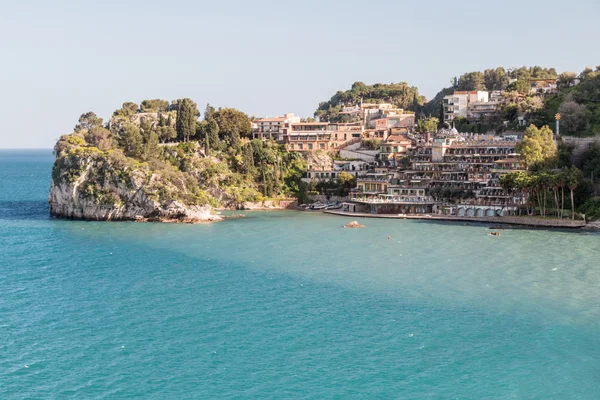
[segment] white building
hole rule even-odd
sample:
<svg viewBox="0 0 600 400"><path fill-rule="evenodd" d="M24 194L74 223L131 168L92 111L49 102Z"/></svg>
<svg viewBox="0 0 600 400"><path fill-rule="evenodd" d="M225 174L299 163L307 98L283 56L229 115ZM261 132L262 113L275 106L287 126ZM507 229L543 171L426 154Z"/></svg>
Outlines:
<svg viewBox="0 0 600 400"><path fill-rule="evenodd" d="M489 93L486 91L456 91L451 95L445 96L443 100L444 114L444 122L451 123L459 116L466 118L469 118L469 108L474 103L485 103L489 102Z"/></svg>
<svg viewBox="0 0 600 400"><path fill-rule="evenodd" d="M340 173L345 172L355 177L358 177L366 174L369 169L369 164L363 161L357 160L348 161L334 160L333 169L327 170L321 170L309 168L305 177L301 178L306 183L313 181L317 182L322 181L332 181L338 178Z"/></svg>

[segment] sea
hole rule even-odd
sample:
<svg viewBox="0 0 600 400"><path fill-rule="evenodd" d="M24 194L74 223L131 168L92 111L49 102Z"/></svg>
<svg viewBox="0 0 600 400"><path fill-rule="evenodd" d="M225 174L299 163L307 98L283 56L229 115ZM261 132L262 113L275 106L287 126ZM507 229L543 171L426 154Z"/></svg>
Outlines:
<svg viewBox="0 0 600 400"><path fill-rule="evenodd" d="M0 399L600 399L600 234L590 231L506 229L501 236L489 236L487 225L409 220L358 219L366 229L345 229L348 218L317 213L287 211L245 212L246 217L207 225L71 221L49 218L47 202L53 158L50 150L1 150L0 155Z"/></svg>

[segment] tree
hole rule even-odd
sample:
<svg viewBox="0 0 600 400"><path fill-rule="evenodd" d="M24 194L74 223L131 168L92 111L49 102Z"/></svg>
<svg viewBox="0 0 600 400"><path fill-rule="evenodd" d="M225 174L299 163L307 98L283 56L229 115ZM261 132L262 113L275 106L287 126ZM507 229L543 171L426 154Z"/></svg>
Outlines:
<svg viewBox="0 0 600 400"><path fill-rule="evenodd" d="M161 143L165 143L171 141L177 137L177 132L173 126L170 114L166 120L161 112L159 113L158 129L157 130L158 137Z"/></svg>
<svg viewBox="0 0 600 400"><path fill-rule="evenodd" d="M80 132L84 130L88 130L95 127L102 127L103 123L103 119L97 116L94 112L90 111L81 115L78 121L79 123L74 127L75 132Z"/></svg>
<svg viewBox="0 0 600 400"><path fill-rule="evenodd" d="M211 149L217 150L217 151L222 149L222 145L219 136L219 127L216 121L212 118L207 121L207 130L206 134L208 138L208 141Z"/></svg>
<svg viewBox="0 0 600 400"><path fill-rule="evenodd" d="M522 162L527 166L531 166L536 163L547 161L556 156L557 150L553 138L553 133L549 127L545 126L539 129L534 125L531 125L525 130L523 140L517 145L516 149Z"/></svg>
<svg viewBox="0 0 600 400"><path fill-rule="evenodd" d="M379 83L372 85L366 85L361 82L355 82L349 90L343 91L337 91L328 101L320 103L313 116L323 121L340 122L348 117L344 114L340 114L344 106L357 105L362 101L365 103L381 102L390 103L399 108L407 110L417 111L415 107L421 107L426 101L425 97L418 94L418 88L410 86L405 82L386 84Z"/></svg>
<svg viewBox="0 0 600 400"><path fill-rule="evenodd" d="M113 112L113 117L117 117L119 116L124 117L128 117L134 115L138 112L138 106L136 103L130 102L126 102L122 104L122 108L118 109Z"/></svg>
<svg viewBox="0 0 600 400"><path fill-rule="evenodd" d="M238 154L240 152L241 148L241 139L238 131L234 130L231 135L230 138L229 144L234 154Z"/></svg>
<svg viewBox="0 0 600 400"><path fill-rule="evenodd" d="M140 105L140 108L143 113L154 112L165 112L169 111L170 106L168 100L155 99L150 100L143 100Z"/></svg>
<svg viewBox="0 0 600 400"><path fill-rule="evenodd" d="M140 132L142 136L142 140L143 144L141 148L139 156L142 160L146 161L157 158L160 154L159 139L159 131L160 127L156 126L152 118L142 118L140 122Z"/></svg>
<svg viewBox="0 0 600 400"><path fill-rule="evenodd" d="M566 184L570 190L571 208L571 218L574 219L574 191L583 179L583 175L581 171L576 167L572 166L567 173L565 178Z"/></svg>
<svg viewBox="0 0 600 400"><path fill-rule="evenodd" d="M362 139L361 142L361 146L359 146L363 149L370 150L379 150L381 145L381 141L379 139L373 138L371 139Z"/></svg>
<svg viewBox="0 0 600 400"><path fill-rule="evenodd" d="M558 110L561 116L560 125L564 133L571 134L575 134L580 133L589 129L590 122L592 115L591 111L584 105L571 100L572 96L567 96L567 98L560 106Z"/></svg>
<svg viewBox="0 0 600 400"><path fill-rule="evenodd" d="M147 134L143 136L143 143L140 158L145 161L155 159L159 157L161 153L161 150L159 144L159 138L158 134L156 130L152 130Z"/></svg>
<svg viewBox="0 0 600 400"><path fill-rule="evenodd" d="M231 108L219 108L212 116L218 127L219 137L231 146L236 145L238 151L240 147L239 145L241 137L250 137L252 129L248 115L238 110Z"/></svg>
<svg viewBox="0 0 600 400"><path fill-rule="evenodd" d="M215 108L208 103L206 104L204 115L204 120L208 120L207 121L213 118L216 111Z"/></svg>
<svg viewBox="0 0 600 400"><path fill-rule="evenodd" d="M502 110L503 118L508 121L513 121L517 120L518 115L519 111L519 107L518 104L514 103L508 103Z"/></svg>
<svg viewBox="0 0 600 400"><path fill-rule="evenodd" d="M119 137L119 143L124 152L127 156L135 158L139 158L142 154L144 141L138 126L129 122L127 122L122 125L121 130Z"/></svg>
<svg viewBox="0 0 600 400"><path fill-rule="evenodd" d="M95 126L88 130L84 134L84 138L88 144L96 147L101 150L105 151L111 149L111 135L110 131L102 127Z"/></svg>
<svg viewBox="0 0 600 400"><path fill-rule="evenodd" d="M471 91L478 90L476 91L482 90L486 90L484 75L483 73L478 71L470 72L461 75L459 79L458 78L457 90L462 90Z"/></svg>
<svg viewBox="0 0 600 400"><path fill-rule="evenodd" d="M484 78L486 89L490 91L499 90L505 90L509 83L510 78L506 73L505 68L499 67L495 69L486 69L484 72Z"/></svg>
<svg viewBox="0 0 600 400"><path fill-rule="evenodd" d="M531 85L527 80L523 80L519 79L508 86L507 90L511 91L515 91L523 95L526 95L530 93L531 89Z"/></svg>
<svg viewBox="0 0 600 400"><path fill-rule="evenodd" d="M439 119L434 117L423 119L422 119L418 121L416 131L423 134L429 132L436 132L439 124Z"/></svg>
<svg viewBox="0 0 600 400"><path fill-rule="evenodd" d="M177 111L176 126L177 138L181 141L187 142L196 134L196 123L199 116L196 103L188 98L179 99L177 103Z"/></svg>
<svg viewBox="0 0 600 400"><path fill-rule="evenodd" d="M242 153L243 167L244 171L242 172L249 174L253 173L255 165L254 164L254 151L252 146L249 142L243 146Z"/></svg>
<svg viewBox="0 0 600 400"><path fill-rule="evenodd" d="M578 75L574 72L563 72L558 76L557 81L558 88L562 89L567 88L573 85L574 82Z"/></svg>

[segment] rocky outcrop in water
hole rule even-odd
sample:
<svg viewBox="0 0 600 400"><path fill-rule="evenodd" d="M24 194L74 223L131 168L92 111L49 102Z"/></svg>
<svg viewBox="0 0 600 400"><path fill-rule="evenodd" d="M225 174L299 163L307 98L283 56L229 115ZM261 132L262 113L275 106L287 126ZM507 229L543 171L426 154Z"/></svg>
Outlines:
<svg viewBox="0 0 600 400"><path fill-rule="evenodd" d="M365 228L366 226L361 224L356 221L352 221L348 223L343 227L348 228Z"/></svg>
<svg viewBox="0 0 600 400"><path fill-rule="evenodd" d="M210 200L205 193L198 189L197 182L188 175L164 165L153 166L125 157L121 151L117 150L102 151L94 147L84 146L77 136L67 135L61 139L55 148L55 160L49 197L50 215L61 218L93 220L117 220L183 222L189 223L221 220L210 204Z"/></svg>

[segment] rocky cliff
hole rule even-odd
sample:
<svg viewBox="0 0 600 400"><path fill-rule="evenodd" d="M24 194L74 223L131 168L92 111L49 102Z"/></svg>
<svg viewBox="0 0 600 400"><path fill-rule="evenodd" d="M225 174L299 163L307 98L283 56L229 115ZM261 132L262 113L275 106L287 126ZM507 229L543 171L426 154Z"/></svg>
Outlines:
<svg viewBox="0 0 600 400"><path fill-rule="evenodd" d="M222 219L215 213L211 203L211 198L201 191L193 178L165 164L153 165L142 163L124 156L120 150L102 151L94 147L86 146L84 141L73 135L67 135L60 140L55 148L55 160L49 197L50 212L52 216L63 218L94 220L124 220L178 222L192 222L215 221Z"/></svg>

